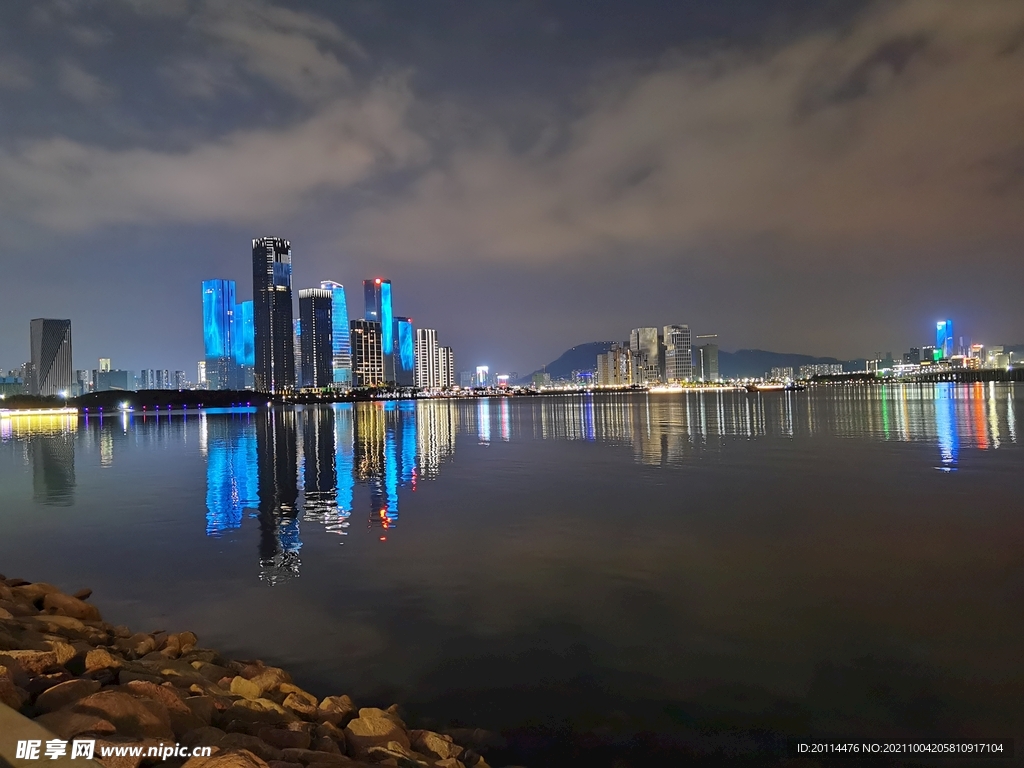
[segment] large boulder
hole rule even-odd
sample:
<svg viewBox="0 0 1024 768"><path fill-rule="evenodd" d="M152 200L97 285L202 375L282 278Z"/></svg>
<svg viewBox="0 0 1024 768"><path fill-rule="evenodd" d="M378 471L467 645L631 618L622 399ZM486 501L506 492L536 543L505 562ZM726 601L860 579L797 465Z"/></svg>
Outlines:
<svg viewBox="0 0 1024 768"><path fill-rule="evenodd" d="M104 718L115 725L119 734L128 736L173 739L174 735L171 725L171 719L166 707L161 702L148 699L138 698L122 691L104 690L79 700L70 708L74 711Z"/></svg>
<svg viewBox="0 0 1024 768"><path fill-rule="evenodd" d="M94 606L74 597L57 592L52 592L44 595L42 605L44 612L68 616L79 620L102 621L99 610Z"/></svg>
<svg viewBox="0 0 1024 768"><path fill-rule="evenodd" d="M132 681L121 686L121 690L133 696L159 702L167 709L172 730L178 736L207 724L209 720L204 722L194 714L183 698L173 687L141 681Z"/></svg>
<svg viewBox="0 0 1024 768"><path fill-rule="evenodd" d="M101 684L96 680L85 678L76 678L58 684L39 694L35 702L35 706L37 710L44 713L58 710L100 690Z"/></svg>
<svg viewBox="0 0 1024 768"><path fill-rule="evenodd" d="M51 668L59 666L56 653L51 650L6 650L2 655L7 656L18 662L22 669L30 676L35 676L43 674Z"/></svg>
<svg viewBox="0 0 1024 768"><path fill-rule="evenodd" d="M423 754L433 756L438 759L457 758L464 752L462 747L454 743L451 736L440 734L426 730L413 730L409 732L411 745L414 750Z"/></svg>
<svg viewBox="0 0 1024 768"><path fill-rule="evenodd" d="M310 747L311 741L310 734L303 730L294 730L269 726L262 726L257 732L258 737L268 744L279 749L299 748L306 749Z"/></svg>
<svg viewBox="0 0 1024 768"><path fill-rule="evenodd" d="M268 768L267 763L262 759L248 750L239 749L219 752L211 757L192 757L183 764L181 768Z"/></svg>
<svg viewBox="0 0 1024 768"><path fill-rule="evenodd" d="M352 699L346 695L340 696L329 696L323 699L318 707L317 719L323 722L329 722L335 725L343 726L356 716L357 709Z"/></svg>
<svg viewBox="0 0 1024 768"><path fill-rule="evenodd" d="M34 721L59 737L66 740L72 739L83 734L107 735L116 733L117 729L113 723L95 714L77 712L72 709L66 708L37 717Z"/></svg>
<svg viewBox="0 0 1024 768"><path fill-rule="evenodd" d="M359 716L348 723L344 730L349 754L354 757L367 756L371 747L385 747L392 741L397 742L407 749L410 747L409 737L404 730L388 712L374 708L364 708L359 710Z"/></svg>
<svg viewBox="0 0 1024 768"><path fill-rule="evenodd" d="M274 760L281 759L282 754L281 750L266 743L258 737L242 733L227 733L216 742L215 746L226 751L240 749L247 750L265 760Z"/></svg>
<svg viewBox="0 0 1024 768"><path fill-rule="evenodd" d="M90 672L101 669L110 668L115 669L124 666L124 660L118 656L103 648L96 648L86 654L84 669L85 672Z"/></svg>

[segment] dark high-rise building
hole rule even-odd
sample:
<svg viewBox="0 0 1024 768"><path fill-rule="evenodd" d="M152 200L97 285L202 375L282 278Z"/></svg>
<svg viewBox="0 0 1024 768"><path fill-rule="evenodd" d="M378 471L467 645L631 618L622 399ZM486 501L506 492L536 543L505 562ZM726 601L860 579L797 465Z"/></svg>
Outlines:
<svg viewBox="0 0 1024 768"><path fill-rule="evenodd" d="M292 272L290 242L281 238L265 237L253 240L253 281L255 360L255 389L264 392L280 392L294 388L296 382L293 314L291 280Z"/></svg>
<svg viewBox="0 0 1024 768"><path fill-rule="evenodd" d="M699 382L717 382L720 380L719 365L719 352L718 345L714 343L706 343L696 347L694 355L695 361L695 376Z"/></svg>
<svg viewBox="0 0 1024 768"><path fill-rule="evenodd" d="M72 361L71 320L63 319L32 319L30 325L31 368L29 380L29 392L34 395L52 396L61 395L70 396L72 386L74 382L74 373Z"/></svg>
<svg viewBox="0 0 1024 768"><path fill-rule="evenodd" d="M352 347L352 362L353 386L358 387L382 386L385 382L384 373L384 361L381 344L381 323L367 320L353 320L350 324L350 331Z"/></svg>
<svg viewBox="0 0 1024 768"><path fill-rule="evenodd" d="M395 383L401 387L410 387L414 385L415 369L415 339L414 328L411 318L395 317L395 338L396 342L395 355Z"/></svg>
<svg viewBox="0 0 1024 768"><path fill-rule="evenodd" d="M236 281L223 279L211 279L203 282L203 309L204 349L208 387L215 390L238 389L238 366L235 358L234 337L237 330L236 309ZM144 385L143 388L153 388Z"/></svg>
<svg viewBox="0 0 1024 768"><path fill-rule="evenodd" d="M691 331L687 325L668 325L663 328L664 359L664 379L669 382L683 382L693 380L693 357L691 339Z"/></svg>
<svg viewBox="0 0 1024 768"><path fill-rule="evenodd" d="M302 387L326 388L333 383L332 363L333 359L333 345L332 341L333 329L332 315L333 311L333 294L331 290L319 288L299 290L301 383Z"/></svg>
<svg viewBox="0 0 1024 768"><path fill-rule="evenodd" d="M395 382L395 329L391 281L379 278L371 280L364 280L364 301L365 307L364 320L380 323L381 345L384 364L384 381L389 382Z"/></svg>

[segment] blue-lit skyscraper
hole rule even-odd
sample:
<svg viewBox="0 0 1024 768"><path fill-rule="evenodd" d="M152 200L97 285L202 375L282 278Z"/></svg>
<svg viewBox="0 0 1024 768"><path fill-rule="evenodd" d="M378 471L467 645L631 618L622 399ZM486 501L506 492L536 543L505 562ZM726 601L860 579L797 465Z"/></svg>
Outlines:
<svg viewBox="0 0 1024 768"><path fill-rule="evenodd" d="M245 301L235 306L233 318L232 343L234 360L238 371L238 380L235 388L253 387L253 372L255 361L254 305L252 301Z"/></svg>
<svg viewBox="0 0 1024 768"><path fill-rule="evenodd" d="M342 284L331 281L322 281L320 288L332 291L332 376L334 387L344 389L350 387L352 383L352 362L351 341L349 321L345 291Z"/></svg>
<svg viewBox="0 0 1024 768"><path fill-rule="evenodd" d="M295 351L291 279L292 275L291 250L289 241L271 236L252 240L255 347L255 388L262 392L279 392L292 389L296 381Z"/></svg>
<svg viewBox="0 0 1024 768"><path fill-rule="evenodd" d="M237 386L237 368L235 356L234 334L236 330L235 309L236 284L233 280L215 279L203 281L203 318L206 371L210 389L229 389Z"/></svg>
<svg viewBox="0 0 1024 768"><path fill-rule="evenodd" d="M395 360L395 383L401 387L410 387L414 385L415 367L415 334L411 318L395 317L395 337L396 341Z"/></svg>
<svg viewBox="0 0 1024 768"><path fill-rule="evenodd" d="M940 353L942 358L948 358L953 356L955 347L953 329L953 321L949 319L938 322L936 326L936 348Z"/></svg>
<svg viewBox="0 0 1024 768"><path fill-rule="evenodd" d="M365 305L364 320L380 323L381 332L381 348L384 361L384 378L386 382L395 382L395 331L391 281L379 278L371 280L364 280L364 301Z"/></svg>

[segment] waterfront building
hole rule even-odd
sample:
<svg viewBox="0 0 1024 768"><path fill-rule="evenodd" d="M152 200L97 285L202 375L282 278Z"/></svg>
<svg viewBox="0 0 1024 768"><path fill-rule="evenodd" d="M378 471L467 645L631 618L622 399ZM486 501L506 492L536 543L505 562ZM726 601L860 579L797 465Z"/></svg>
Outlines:
<svg viewBox="0 0 1024 768"><path fill-rule="evenodd" d="M598 355L596 372L597 378L597 386L629 386L633 384L635 369L632 350L615 343L608 352ZM550 383L550 375L546 374L548 383Z"/></svg>
<svg viewBox="0 0 1024 768"><path fill-rule="evenodd" d="M412 319L404 317L395 317L395 351L394 356L395 382L398 387L413 387L415 380L415 345L416 341Z"/></svg>
<svg viewBox="0 0 1024 768"><path fill-rule="evenodd" d="M349 319L345 290L342 284L331 281L321 281L320 288L332 291L332 381L335 388L346 389L352 385L352 352Z"/></svg>
<svg viewBox="0 0 1024 768"><path fill-rule="evenodd" d="M395 331L391 280L377 278L370 280L364 280L364 320L376 322L380 325L382 353L385 367L384 373L386 382L395 382Z"/></svg>
<svg viewBox="0 0 1024 768"><path fill-rule="evenodd" d="M1003 345L994 345L987 348L986 351L984 367L990 369L1005 369L1009 367L1010 363L1010 359L1009 355L1005 353Z"/></svg>
<svg viewBox="0 0 1024 768"><path fill-rule="evenodd" d="M490 386L492 382L491 379L488 366L477 366L476 369L474 379L474 386L479 387L486 387Z"/></svg>
<svg viewBox="0 0 1024 768"><path fill-rule="evenodd" d="M472 371L459 371L459 384L460 388L472 388L474 375Z"/></svg>
<svg viewBox="0 0 1024 768"><path fill-rule="evenodd" d="M255 364L254 377L255 388L262 392L280 392L294 388L296 380L295 351L293 334L292 277L291 249L289 241L274 237L265 237L252 240Z"/></svg>
<svg viewBox="0 0 1024 768"><path fill-rule="evenodd" d="M844 373L842 364L812 364L799 366L799 379L810 379L816 376L830 376L841 375Z"/></svg>
<svg viewBox="0 0 1024 768"><path fill-rule="evenodd" d="M662 379L661 352L661 341L656 327L643 327L631 330L629 347L634 368L633 383L644 384L652 384L659 383Z"/></svg>
<svg viewBox="0 0 1024 768"><path fill-rule="evenodd" d="M773 367L768 378L775 380L790 380L794 378L794 369L790 366L785 367Z"/></svg>
<svg viewBox="0 0 1024 768"><path fill-rule="evenodd" d="M954 344L953 321L949 319L936 323L936 343L935 347L940 353L940 358L948 358L953 356L957 352L954 348Z"/></svg>
<svg viewBox="0 0 1024 768"><path fill-rule="evenodd" d="M532 377L532 382L535 387L545 387L551 385L551 376L549 373L542 371L543 372L534 373ZM600 355L599 357L598 365L600 366Z"/></svg>
<svg viewBox="0 0 1024 768"><path fill-rule="evenodd" d="M187 389L187 382L185 372L181 370L176 370L174 373L174 389L179 391Z"/></svg>
<svg viewBox="0 0 1024 768"><path fill-rule="evenodd" d="M155 372L151 369L142 369L138 378L138 388L141 390L148 390L156 388L156 379Z"/></svg>
<svg viewBox="0 0 1024 768"><path fill-rule="evenodd" d="M933 346L926 346L921 348L921 362L924 364L930 364L939 361L942 355L941 349Z"/></svg>
<svg viewBox="0 0 1024 768"><path fill-rule="evenodd" d="M233 313L232 342L235 371L235 380L232 388L239 389L252 389L254 382L255 353L254 301L244 301L236 305Z"/></svg>
<svg viewBox="0 0 1024 768"><path fill-rule="evenodd" d="M665 361L665 381L675 383L693 380L693 355L690 328L686 325L668 325L663 328L664 353Z"/></svg>
<svg viewBox="0 0 1024 768"><path fill-rule="evenodd" d="M299 290L300 338L301 386L323 389L333 384L333 342L332 338L333 322L332 316L333 306L333 294L331 290L320 288L312 288Z"/></svg>
<svg viewBox="0 0 1024 768"><path fill-rule="evenodd" d="M206 361L206 372L210 389L219 390L236 389L238 380L233 334L236 329L235 311L236 307L236 281L223 279L212 279L202 282L203 299L204 352ZM144 384L143 389L156 388Z"/></svg>
<svg viewBox="0 0 1024 768"><path fill-rule="evenodd" d="M162 369L158 371L158 389L169 390L171 387L171 380L170 371L167 369Z"/></svg>
<svg viewBox="0 0 1024 768"><path fill-rule="evenodd" d="M704 383L717 382L721 380L719 368L719 349L717 343L705 343L695 348L695 368L694 375L697 380Z"/></svg>
<svg viewBox="0 0 1024 768"><path fill-rule="evenodd" d="M4 397L25 394L26 389L24 379L19 376L0 376L0 396Z"/></svg>
<svg viewBox="0 0 1024 768"><path fill-rule="evenodd" d="M98 370L95 391L99 392L106 391L132 391L135 389L134 382L134 377L131 371L116 369Z"/></svg>
<svg viewBox="0 0 1024 768"><path fill-rule="evenodd" d="M69 396L74 379L72 359L71 321L67 319L32 319L30 324L31 376L29 382L29 392L34 395L53 396L60 395Z"/></svg>
<svg viewBox="0 0 1024 768"><path fill-rule="evenodd" d="M353 387L368 387L381 386L385 383L384 374L384 364L381 345L381 323L367 320L352 320L350 324L350 332L352 347L352 369Z"/></svg>
<svg viewBox="0 0 1024 768"><path fill-rule="evenodd" d="M449 389L455 387L455 376L454 355L452 347L443 346L438 349L439 372L438 381L438 386L443 389Z"/></svg>
<svg viewBox="0 0 1024 768"><path fill-rule="evenodd" d="M418 328L415 332L415 370L414 385L419 388L427 390L433 390L441 387L439 380L440 367L439 360L439 350L436 329Z"/></svg>
<svg viewBox="0 0 1024 768"><path fill-rule="evenodd" d="M197 386L202 389L207 387L206 366L205 361L198 361L197 366Z"/></svg>

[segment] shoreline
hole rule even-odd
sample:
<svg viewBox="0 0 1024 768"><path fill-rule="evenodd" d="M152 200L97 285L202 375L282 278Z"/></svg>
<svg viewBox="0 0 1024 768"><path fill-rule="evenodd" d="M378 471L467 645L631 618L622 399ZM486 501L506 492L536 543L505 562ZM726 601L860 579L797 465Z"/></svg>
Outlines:
<svg viewBox="0 0 1024 768"><path fill-rule="evenodd" d="M96 760L108 768L137 768L148 765L199 768L336 768L375 765L433 768L491 768L483 756L443 733L407 727L396 704L388 708L358 707L346 694L320 699L295 685L288 671L253 660L233 660L200 645L194 632L139 632L104 622L87 588L70 595L45 582L32 582L0 575L0 702L63 740L96 739ZM213 756L188 758L100 757L101 746L177 744L212 748ZM0 755L13 754L16 735L3 734Z"/></svg>

